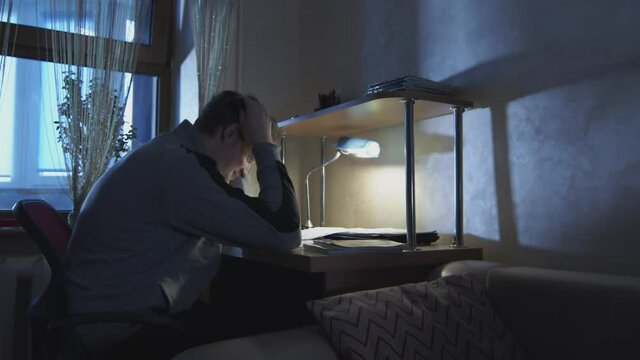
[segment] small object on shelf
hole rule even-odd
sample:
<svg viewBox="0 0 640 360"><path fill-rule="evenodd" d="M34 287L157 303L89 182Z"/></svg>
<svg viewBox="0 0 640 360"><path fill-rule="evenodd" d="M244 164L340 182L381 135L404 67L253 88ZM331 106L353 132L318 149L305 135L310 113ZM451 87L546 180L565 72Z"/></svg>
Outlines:
<svg viewBox="0 0 640 360"><path fill-rule="evenodd" d="M303 249L324 254L331 255L365 253L394 252L401 252L408 248L405 244L389 240L380 239L376 240L367 239L357 240L341 240L319 239L317 240L305 241L303 244Z"/></svg>
<svg viewBox="0 0 640 360"><path fill-rule="evenodd" d="M442 95L451 96L455 94L455 89L449 86L415 76L407 75L402 77L373 84L368 86L367 94L374 94L383 92L404 91L419 91Z"/></svg>
<svg viewBox="0 0 640 360"><path fill-rule="evenodd" d="M340 103L340 96L335 94L337 93L333 90L326 94L321 94L323 93L318 94L318 107L313 110L316 111L336 105Z"/></svg>

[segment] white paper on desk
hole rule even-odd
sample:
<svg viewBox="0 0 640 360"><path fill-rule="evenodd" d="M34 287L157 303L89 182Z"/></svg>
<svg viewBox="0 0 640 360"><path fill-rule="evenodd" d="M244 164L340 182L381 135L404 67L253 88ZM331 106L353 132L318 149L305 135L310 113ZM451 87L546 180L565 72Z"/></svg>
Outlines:
<svg viewBox="0 0 640 360"><path fill-rule="evenodd" d="M366 239L364 240L317 240L313 243L318 245L343 247L348 248L375 247L405 247L405 244L393 241L387 240L377 240Z"/></svg>
<svg viewBox="0 0 640 360"><path fill-rule="evenodd" d="M355 228L333 227L313 227L315 228L303 229L302 232L302 240L308 240L321 238L332 234L341 233L375 234L391 234L389 235L405 234L407 230L396 228Z"/></svg>

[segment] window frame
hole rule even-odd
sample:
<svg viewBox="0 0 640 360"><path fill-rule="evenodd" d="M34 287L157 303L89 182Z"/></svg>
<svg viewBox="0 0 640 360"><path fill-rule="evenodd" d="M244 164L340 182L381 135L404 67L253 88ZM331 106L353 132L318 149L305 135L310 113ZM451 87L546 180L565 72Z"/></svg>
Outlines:
<svg viewBox="0 0 640 360"><path fill-rule="evenodd" d="M170 130L170 102L171 90L170 53L172 1L160 0L151 0L152 11L151 18L151 27L149 44L141 44L138 53L138 58L133 74L157 76L156 113L155 135ZM52 49L48 45L52 30L26 25L14 24L0 21L0 30L3 34L7 26L9 31L9 48L14 52L9 56L41 61L50 61L52 57ZM11 210L0 209L0 219L13 218ZM73 37L84 38L90 36L81 34L72 34ZM86 66L82 61L71 65ZM108 42L119 42L121 40L107 39ZM68 209L60 212L67 213Z"/></svg>

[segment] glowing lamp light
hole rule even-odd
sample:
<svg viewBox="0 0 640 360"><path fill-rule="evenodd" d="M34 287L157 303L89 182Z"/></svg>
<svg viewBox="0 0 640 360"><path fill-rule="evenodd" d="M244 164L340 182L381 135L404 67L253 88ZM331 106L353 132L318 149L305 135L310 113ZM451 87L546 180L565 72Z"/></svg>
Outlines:
<svg viewBox="0 0 640 360"><path fill-rule="evenodd" d="M311 173L328 165L338 159L342 154L347 155L351 155L358 158L378 158L381 150L379 143L372 140L347 137L341 137L337 142L335 146L337 150L336 155L331 159L317 167L310 170L306 176L305 182L306 188L307 212L307 220L305 224L305 228L312 228L313 226L310 217L310 205L309 182L309 177Z"/></svg>

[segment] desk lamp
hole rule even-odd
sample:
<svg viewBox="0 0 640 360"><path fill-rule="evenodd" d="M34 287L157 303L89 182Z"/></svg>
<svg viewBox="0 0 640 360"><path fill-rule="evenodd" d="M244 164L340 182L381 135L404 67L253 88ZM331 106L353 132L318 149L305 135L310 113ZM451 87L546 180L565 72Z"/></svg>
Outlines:
<svg viewBox="0 0 640 360"><path fill-rule="evenodd" d="M310 217L310 205L309 182L309 177L311 173L324 167L337 160L342 154L347 155L352 155L358 158L375 158L379 157L380 151L380 146L378 142L370 140L357 138L346 137L342 137L337 141L336 146L337 151L334 157L308 172L305 179L307 208L307 220L305 224L305 228L312 228L313 226Z"/></svg>

